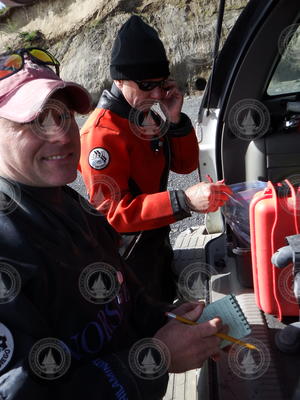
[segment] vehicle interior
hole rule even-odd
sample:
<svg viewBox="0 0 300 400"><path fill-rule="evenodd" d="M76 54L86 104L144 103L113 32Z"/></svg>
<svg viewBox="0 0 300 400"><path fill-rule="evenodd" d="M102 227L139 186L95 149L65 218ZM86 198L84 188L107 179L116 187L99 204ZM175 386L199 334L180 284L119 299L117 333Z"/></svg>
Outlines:
<svg viewBox="0 0 300 400"><path fill-rule="evenodd" d="M208 119L214 120L215 131L207 132L211 137L200 144L200 175L203 180L206 173L215 174L215 179L225 179L226 184L256 181L282 182L288 178L296 188L300 183L300 38L300 3L292 0L250 0L233 28L220 53L209 81L200 107L198 123L204 125L204 137ZM212 302L229 293L235 293L252 328L252 336L262 343L268 368L262 375L254 378L237 376L228 365L227 354L217 363L210 361L201 369L198 385L199 398L219 400L252 399L300 399L300 334L298 334L298 347L289 353L279 350L275 336L289 324L299 321L299 295L295 315L273 315L257 307L253 285L251 255L250 246L244 245L222 216L223 222L222 232L209 232L204 227L180 236L175 243L176 262L181 264L184 258L209 265L216 273L207 275L208 296L207 301ZM237 103L246 99L257 101L265 107L269 116L268 128L262 134L250 139L241 138L233 132L230 122L230 112ZM291 234L292 230L283 228L281 234L283 238ZM272 241L272 232L267 232L267 224L264 229ZM293 278L289 284L293 285Z"/></svg>
<svg viewBox="0 0 300 400"><path fill-rule="evenodd" d="M224 126L222 146L222 165L223 175L229 183L258 179L279 181L294 174L299 174L300 168L300 149L297 145L300 139L295 126L284 130L284 122L297 113L291 111L298 105L300 88L299 84L300 74L300 66L296 55L299 44L293 37L298 39L300 30L297 24L299 19L299 6L294 2L278 2L278 6L273 10L257 32L239 66L237 75L229 92L223 119L226 121L230 108L239 100L246 98L259 100L268 108L271 118L270 129L264 137L254 141L242 143L237 137L231 134L226 123ZM290 39L289 46L280 52L280 38L289 28L293 29L294 25L295 29ZM237 160L234 154L240 155ZM287 7L287 3L294 4ZM237 166L236 161L240 161Z"/></svg>

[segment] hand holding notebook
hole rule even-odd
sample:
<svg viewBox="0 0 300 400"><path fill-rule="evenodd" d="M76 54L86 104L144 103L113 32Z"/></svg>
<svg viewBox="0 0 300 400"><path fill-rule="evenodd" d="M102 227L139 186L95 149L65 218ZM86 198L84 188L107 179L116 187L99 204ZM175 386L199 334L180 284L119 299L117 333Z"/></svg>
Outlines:
<svg viewBox="0 0 300 400"><path fill-rule="evenodd" d="M197 322L199 323L207 321L219 316L222 320L223 324L228 325L229 330L228 335L233 337L237 339L240 339L250 334L251 330L250 326L236 298L232 293L214 302L209 304L204 308L202 313L200 317ZM221 343L221 347L224 347L232 343L224 339Z"/></svg>

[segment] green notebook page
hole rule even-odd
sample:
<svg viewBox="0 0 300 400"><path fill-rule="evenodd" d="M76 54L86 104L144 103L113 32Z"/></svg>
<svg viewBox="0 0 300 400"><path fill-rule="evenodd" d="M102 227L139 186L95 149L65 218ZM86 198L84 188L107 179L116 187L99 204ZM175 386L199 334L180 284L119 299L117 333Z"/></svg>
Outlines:
<svg viewBox="0 0 300 400"><path fill-rule="evenodd" d="M240 339L250 334L251 330L250 326L236 298L232 293L214 302L207 305L204 309L202 314L197 322L205 322L217 316L221 318L224 324L227 324L229 328L227 334L236 338ZM231 342L224 340L221 343L221 347L227 346L228 344L232 344Z"/></svg>

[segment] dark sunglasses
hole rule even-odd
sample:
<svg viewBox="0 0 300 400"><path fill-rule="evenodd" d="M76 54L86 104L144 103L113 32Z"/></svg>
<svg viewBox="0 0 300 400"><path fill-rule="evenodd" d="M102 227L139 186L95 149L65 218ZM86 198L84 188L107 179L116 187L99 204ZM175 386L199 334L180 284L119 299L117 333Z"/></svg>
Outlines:
<svg viewBox="0 0 300 400"><path fill-rule="evenodd" d="M150 91L157 87L159 87L163 90L167 90L167 88L165 86L167 79L162 79L164 80L156 81L146 81L134 80L134 81L138 86L140 90L145 91Z"/></svg>
<svg viewBox="0 0 300 400"><path fill-rule="evenodd" d="M33 47L31 48L22 49L0 55L0 80L4 79L20 71L24 66L25 61L24 58L24 53L28 56L31 61L39 65L54 66L57 75L59 76L59 68L60 64L58 60L52 55L48 51L38 48Z"/></svg>

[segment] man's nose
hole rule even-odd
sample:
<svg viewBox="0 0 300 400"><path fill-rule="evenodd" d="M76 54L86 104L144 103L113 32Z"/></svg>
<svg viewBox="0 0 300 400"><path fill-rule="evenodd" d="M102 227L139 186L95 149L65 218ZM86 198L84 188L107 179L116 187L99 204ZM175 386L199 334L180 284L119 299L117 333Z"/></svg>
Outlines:
<svg viewBox="0 0 300 400"><path fill-rule="evenodd" d="M53 143L58 142L64 144L70 142L71 138L71 136L70 129L66 129L63 127L52 127L54 128L48 130L47 134L45 135L45 139L48 141Z"/></svg>
<svg viewBox="0 0 300 400"><path fill-rule="evenodd" d="M67 117L59 116L49 113L47 118L43 120L41 127L44 134L44 139L51 142L58 142L65 143L69 142L71 138L72 120L69 116Z"/></svg>
<svg viewBox="0 0 300 400"><path fill-rule="evenodd" d="M151 90L150 94L150 98L153 99L161 99L162 95L162 91L161 87L155 87L155 88Z"/></svg>

